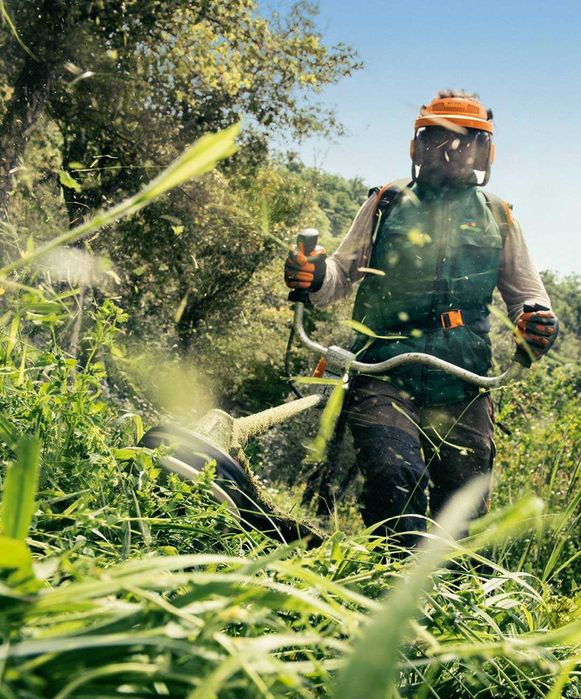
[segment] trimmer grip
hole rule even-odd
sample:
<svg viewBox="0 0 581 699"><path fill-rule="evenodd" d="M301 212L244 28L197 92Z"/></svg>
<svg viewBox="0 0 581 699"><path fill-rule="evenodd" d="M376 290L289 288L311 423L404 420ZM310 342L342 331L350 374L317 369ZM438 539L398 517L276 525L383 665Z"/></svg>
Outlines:
<svg viewBox="0 0 581 699"><path fill-rule="evenodd" d="M311 228L306 228L297 235L297 247L302 253L308 257L315 249L317 245L319 233L317 229ZM294 288L289 294L288 301L296 302L300 302L305 304L309 304L309 294L307 289Z"/></svg>
<svg viewBox="0 0 581 699"><path fill-rule="evenodd" d="M528 351L522 346L517 346L515 353L512 359L512 361L526 368L530 368L533 360L530 351ZM523 309L523 313L532 313L546 311L550 311L550 308L536 303L534 305L528 304L524 304Z"/></svg>
<svg viewBox="0 0 581 699"><path fill-rule="evenodd" d="M309 228L300 232L297 236L297 248L307 256L311 254L317 245L319 233L317 229Z"/></svg>

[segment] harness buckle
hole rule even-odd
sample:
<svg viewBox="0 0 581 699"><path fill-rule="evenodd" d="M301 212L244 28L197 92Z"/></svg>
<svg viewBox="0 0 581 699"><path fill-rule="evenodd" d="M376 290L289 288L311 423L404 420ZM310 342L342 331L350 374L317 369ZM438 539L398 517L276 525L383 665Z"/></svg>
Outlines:
<svg viewBox="0 0 581 699"><path fill-rule="evenodd" d="M461 310L457 309L446 312L443 312L440 317L441 323L444 330L447 330L462 326L465 324L463 318Z"/></svg>

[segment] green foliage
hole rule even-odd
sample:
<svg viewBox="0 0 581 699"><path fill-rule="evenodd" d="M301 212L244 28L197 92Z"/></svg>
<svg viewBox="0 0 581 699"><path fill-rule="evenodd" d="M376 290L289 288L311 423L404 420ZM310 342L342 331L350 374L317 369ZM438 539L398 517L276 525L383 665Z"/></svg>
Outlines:
<svg viewBox="0 0 581 699"><path fill-rule="evenodd" d="M345 236L359 208L367 198L368 188L361 178L346 179L342 177L304 166L300 161L295 158L291 157L287 165L289 170L300 174L303 178L311 181L316 193L317 204L328 219L331 235L335 238Z"/></svg>
<svg viewBox="0 0 581 699"><path fill-rule="evenodd" d="M9 33L5 36L0 66L0 80L6 87L6 111L0 133L0 148L5 152L6 169L16 171L1 182L16 185L4 197L8 214L2 243L8 256L18 258L31 240L25 226L14 227L10 221L27 222L23 209L31 209L35 248L67 224L62 218L47 226L57 210L73 227L136 191L203 133L222 130L244 118L245 127L238 156L220 175L183 187L144 213L92 238L89 250L112 260L124 307L131 311L132 331L140 337L171 333L167 343L188 351L205 317L241 298L259 264L271 255L276 236L286 238L309 189L299 177L288 192L275 168L263 168L269 140L276 130L301 137L315 131L324 132L338 128L333 117L313 99L322 86L336 81L358 67L351 48L325 45L315 23L316 8L308 2L296 2L283 13L263 14L253 0L230 2L119 2L96 3L83 0L66 3L60 1L48 3L23 2L8 8L26 43L31 38L40 59L32 63ZM17 123L29 123L24 141L16 139ZM25 196L32 190L49 189L52 198ZM44 144L37 143L41 127L47 136Z"/></svg>
<svg viewBox="0 0 581 699"><path fill-rule="evenodd" d="M544 367L540 365L533 369L533 376L527 383L515 386L510 393L499 398L497 420L510 429L511 435L500 433L498 439L499 452L497 459L498 486L495 497L500 504L514 500L523 492L534 492L545 499L550 514L546 521L546 526L527 542L526 550L510 548L510 558L520 567L565 590L571 590L581 571L577 543L581 534L579 511L581 482L580 459L581 430L579 396L579 370L573 366ZM569 560L569 564L559 567Z"/></svg>
<svg viewBox="0 0 581 699"><path fill-rule="evenodd" d="M69 172L65 170L61 170L59 173L59 180L61 184L65 187L72 189L77 192L81 192L81 185L71 176Z"/></svg>
<svg viewBox="0 0 581 699"><path fill-rule="evenodd" d="M108 210L98 213L90 220L52 239L34 251L27 254L0 269L0 277L29 264L35 260L62 246L73 243L94 232L123 218L131 216L174 188L213 169L218 161L231 156L238 148L233 144L240 128L236 125L221 133L203 136L153 180L145 186L137 193Z"/></svg>
<svg viewBox="0 0 581 699"><path fill-rule="evenodd" d="M232 332L235 337L228 340L229 358L219 369L223 373L225 363L232 364L232 352L240 335L239 323L251 324L258 334L264 323L256 322L264 306L264 300L257 297L268 274L268 286L274 283L272 276L280 277L279 261L297 232L308 225L326 225L309 180L292 172L275 161L234 180L217 174L174 194L167 202L147 211L139 218L141 237L131 236L132 225L102 236L101 240L120 275L124 306L132 312L131 332L137 337L164 337L172 344L176 341L181 349L195 355L208 355L207 346ZM263 321L272 326L275 302L272 288L265 288L267 307ZM147 237L148 246L142 245L142 235ZM281 303L286 294L281 287ZM180 225L179 235L172 229ZM249 361L246 351L242 361Z"/></svg>

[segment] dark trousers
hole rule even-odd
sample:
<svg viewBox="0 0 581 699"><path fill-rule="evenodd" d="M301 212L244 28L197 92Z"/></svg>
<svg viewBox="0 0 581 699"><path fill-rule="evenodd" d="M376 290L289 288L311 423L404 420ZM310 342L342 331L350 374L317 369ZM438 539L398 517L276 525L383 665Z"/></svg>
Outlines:
<svg viewBox="0 0 581 699"><path fill-rule="evenodd" d="M402 533L425 530L429 495L429 516L435 519L449 497L476 475L491 473L494 456L492 403L487 393L459 403L436 407L419 407L415 400L388 382L360 375L354 381L347 407L347 420L353 436L358 466L365 480L361 498L362 515L366 526L382 522L377 533L398 534L404 545L411 545L416 538ZM488 494L482 500L474 516L479 516L488 510Z"/></svg>

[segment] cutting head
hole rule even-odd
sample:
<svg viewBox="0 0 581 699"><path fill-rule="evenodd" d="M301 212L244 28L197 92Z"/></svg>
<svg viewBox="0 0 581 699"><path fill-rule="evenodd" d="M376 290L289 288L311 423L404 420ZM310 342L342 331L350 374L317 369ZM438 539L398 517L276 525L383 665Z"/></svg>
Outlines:
<svg viewBox="0 0 581 699"><path fill-rule="evenodd" d="M160 458L159 464L168 473L173 473L186 480L195 480L208 462L215 461L215 476L211 485L212 496L219 502L225 502L232 513L239 521L241 525L251 529L256 529L284 543L308 537L310 545L317 545L322 541L318 532L286 515L276 511L260 492L254 479L248 474L243 466L206 437L182 427L171 425L152 427L143 437L138 446L156 449L163 445L167 446L171 453Z"/></svg>

